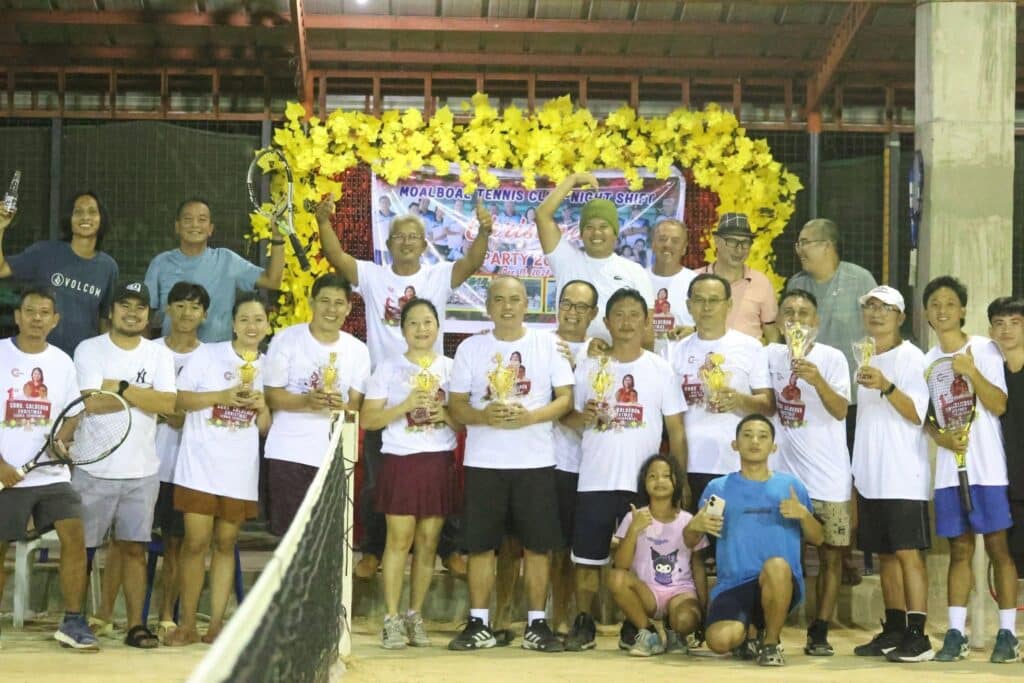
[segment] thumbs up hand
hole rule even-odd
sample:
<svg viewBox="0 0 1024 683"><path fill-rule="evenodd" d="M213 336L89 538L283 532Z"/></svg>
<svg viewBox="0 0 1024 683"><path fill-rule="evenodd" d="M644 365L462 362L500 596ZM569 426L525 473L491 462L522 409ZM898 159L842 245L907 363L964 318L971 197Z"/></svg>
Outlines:
<svg viewBox="0 0 1024 683"><path fill-rule="evenodd" d="M977 371L974 361L972 349L969 345L965 353L956 354L953 356L952 367L954 372L960 375L967 377L973 381L976 377Z"/></svg>
<svg viewBox="0 0 1024 683"><path fill-rule="evenodd" d="M802 503L798 497L793 486L790 486L790 497L783 500L780 504L780 513L784 518L801 521L810 515L809 511Z"/></svg>
<svg viewBox="0 0 1024 683"><path fill-rule="evenodd" d="M634 535L638 534L650 526L653 520L649 507L644 507L638 510L633 504L630 504L632 518L629 531Z"/></svg>

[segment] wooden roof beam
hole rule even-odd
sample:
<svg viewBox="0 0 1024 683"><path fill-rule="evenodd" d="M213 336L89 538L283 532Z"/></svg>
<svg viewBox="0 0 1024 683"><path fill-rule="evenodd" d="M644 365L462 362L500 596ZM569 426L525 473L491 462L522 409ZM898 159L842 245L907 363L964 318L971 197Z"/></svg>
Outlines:
<svg viewBox="0 0 1024 683"><path fill-rule="evenodd" d="M817 112L823 96L833 83L840 66L857 34L875 8L871 2L851 2L836 28L823 57L808 80L805 106L808 114Z"/></svg>
<svg viewBox="0 0 1024 683"><path fill-rule="evenodd" d="M290 24L290 15L269 11L252 13L241 10L208 12L162 12L150 10L57 11L45 10L5 10L4 22L13 25L71 25L116 26L159 25L185 27L245 27L260 26L270 28Z"/></svg>
<svg viewBox="0 0 1024 683"><path fill-rule="evenodd" d="M309 65L309 57L305 33L304 0L290 0L291 20L295 35L295 56L297 60L297 89L299 98L305 109L307 119L313 116L313 79Z"/></svg>

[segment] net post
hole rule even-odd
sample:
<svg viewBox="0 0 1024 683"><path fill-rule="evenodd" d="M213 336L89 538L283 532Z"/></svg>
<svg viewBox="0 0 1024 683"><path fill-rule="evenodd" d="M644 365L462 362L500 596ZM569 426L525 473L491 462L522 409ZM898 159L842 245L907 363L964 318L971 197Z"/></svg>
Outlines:
<svg viewBox="0 0 1024 683"><path fill-rule="evenodd" d="M345 414L341 437L342 445L342 452L347 472L351 467L351 473L347 477L344 511L347 529L353 529L354 511L354 490L355 482L354 471L359 458L359 414L353 412ZM352 650L351 625L353 591L353 565L352 535L350 531L344 541L344 560L342 570L341 616L343 620L338 651L340 657L345 658L349 656Z"/></svg>

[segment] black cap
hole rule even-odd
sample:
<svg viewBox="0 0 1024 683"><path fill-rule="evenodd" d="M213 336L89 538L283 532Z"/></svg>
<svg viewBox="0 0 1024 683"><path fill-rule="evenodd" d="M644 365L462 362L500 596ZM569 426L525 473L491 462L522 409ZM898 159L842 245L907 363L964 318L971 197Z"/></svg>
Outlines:
<svg viewBox="0 0 1024 683"><path fill-rule="evenodd" d="M148 306L151 300L149 290L145 283L140 281L127 281L119 284L115 290L112 300L113 304L128 299L137 299L143 302Z"/></svg>
<svg viewBox="0 0 1024 683"><path fill-rule="evenodd" d="M742 237L753 238L753 236L747 215L740 213L725 213L720 216L717 228L714 234L718 236L738 236Z"/></svg>

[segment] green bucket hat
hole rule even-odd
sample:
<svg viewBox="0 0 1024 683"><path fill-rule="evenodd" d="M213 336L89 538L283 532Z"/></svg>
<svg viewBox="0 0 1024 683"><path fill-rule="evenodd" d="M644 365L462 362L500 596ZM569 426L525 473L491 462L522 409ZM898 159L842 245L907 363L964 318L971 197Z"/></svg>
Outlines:
<svg viewBox="0 0 1024 683"><path fill-rule="evenodd" d="M618 235L620 226L619 221L618 210L614 203L607 199L598 198L589 201L584 204L581 210L579 226L581 230L591 218L602 218L612 227L616 236Z"/></svg>

